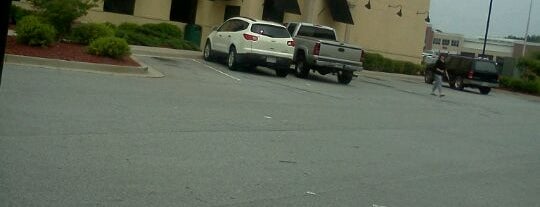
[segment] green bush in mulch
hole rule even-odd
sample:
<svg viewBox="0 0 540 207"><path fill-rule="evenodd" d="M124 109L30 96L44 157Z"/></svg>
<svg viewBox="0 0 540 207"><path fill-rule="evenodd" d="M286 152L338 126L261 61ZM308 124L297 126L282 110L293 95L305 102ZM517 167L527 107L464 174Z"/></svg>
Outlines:
<svg viewBox="0 0 540 207"><path fill-rule="evenodd" d="M73 41L81 44L85 44L86 45L95 40L104 37L111 37L115 36L115 30L109 26L105 24L92 23L89 23L85 24L81 24L74 27L72 29L71 33L68 38Z"/></svg>
<svg viewBox="0 0 540 207"><path fill-rule="evenodd" d="M88 48L88 53L95 55L116 58L120 58L125 56L129 54L130 53L130 49L128 44L125 39L114 37L103 37L97 39L90 43L89 47Z"/></svg>
<svg viewBox="0 0 540 207"><path fill-rule="evenodd" d="M45 47L50 45L55 42L56 36L56 31L53 26L45 23L44 24L43 20L39 17L31 15L25 17L21 19L16 28L17 36L17 42L28 45L33 46L40 46Z"/></svg>

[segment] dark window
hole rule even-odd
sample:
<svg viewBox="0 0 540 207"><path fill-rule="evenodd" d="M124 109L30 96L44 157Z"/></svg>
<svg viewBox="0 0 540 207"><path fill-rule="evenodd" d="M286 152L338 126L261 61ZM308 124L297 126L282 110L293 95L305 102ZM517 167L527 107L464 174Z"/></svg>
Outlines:
<svg viewBox="0 0 540 207"><path fill-rule="evenodd" d="M496 73L498 72L494 63L493 62L481 61L477 61L475 64L475 71L482 72Z"/></svg>
<svg viewBox="0 0 540 207"><path fill-rule="evenodd" d="M135 0L105 0L103 10L106 12L110 12L124 14L133 15L135 3Z"/></svg>
<svg viewBox="0 0 540 207"><path fill-rule="evenodd" d="M464 59L461 64L460 67L460 68L465 70L469 70L473 67L471 67L473 61L470 59Z"/></svg>
<svg viewBox="0 0 540 207"><path fill-rule="evenodd" d="M451 43L452 46L459 47L460 41L456 40L452 40Z"/></svg>
<svg viewBox="0 0 540 207"><path fill-rule="evenodd" d="M461 52L461 56L472 57L472 58L476 57L476 54L475 53L465 52Z"/></svg>
<svg viewBox="0 0 540 207"><path fill-rule="evenodd" d="M435 44L440 45L441 43L441 39L437 38L434 38L433 40L433 44Z"/></svg>
<svg viewBox="0 0 540 207"><path fill-rule="evenodd" d="M446 39L443 39L442 41L442 45L449 45L450 44L450 40Z"/></svg>
<svg viewBox="0 0 540 207"><path fill-rule="evenodd" d="M218 31L223 32L235 32L244 30L248 28L249 24L249 23L246 22L241 20L236 19L232 19L224 23L218 30Z"/></svg>
<svg viewBox="0 0 540 207"><path fill-rule="evenodd" d="M297 26L297 25L296 23L292 23L288 25L287 29L290 34L293 35L294 32Z"/></svg>
<svg viewBox="0 0 540 207"><path fill-rule="evenodd" d="M459 68L462 61L462 59L460 58L453 58L449 60L447 64L448 66L446 67L453 69L454 69L454 70Z"/></svg>
<svg viewBox="0 0 540 207"><path fill-rule="evenodd" d="M249 24L249 23L246 22L241 20L233 20L232 23L231 30L229 30L235 32L244 30L248 28Z"/></svg>
<svg viewBox="0 0 540 207"><path fill-rule="evenodd" d="M350 10L349 4L347 0L327 0L327 6L329 7L331 15L334 20L335 21L350 24L354 24L353 18L351 13Z"/></svg>
<svg viewBox="0 0 540 207"><path fill-rule="evenodd" d="M281 8L279 6L274 0L265 0L264 2L264 6L262 19L264 20L271 21L275 22L282 23L284 18L284 10Z"/></svg>
<svg viewBox="0 0 540 207"><path fill-rule="evenodd" d="M224 20L228 20L229 18L236 17L240 15L240 11L241 7L239 6L233 6L227 5L225 9L225 11Z"/></svg>
<svg viewBox="0 0 540 207"><path fill-rule="evenodd" d="M297 34L299 36L315 37L316 38L332 40L336 40L336 38L335 34L333 30L326 29L318 27L310 26L301 26Z"/></svg>
<svg viewBox="0 0 540 207"><path fill-rule="evenodd" d="M222 24L218 30L218 31L223 32L225 32L232 31L233 21L235 20L230 20L228 21L227 21L223 24Z"/></svg>
<svg viewBox="0 0 540 207"><path fill-rule="evenodd" d="M195 22L197 8L197 4L198 0L172 0L170 15L170 20L173 21L181 22L190 24L194 24Z"/></svg>
<svg viewBox="0 0 540 207"><path fill-rule="evenodd" d="M277 38L289 38L291 37L287 30L285 28L271 25L263 24L253 24L251 28L251 31L255 33L270 37Z"/></svg>

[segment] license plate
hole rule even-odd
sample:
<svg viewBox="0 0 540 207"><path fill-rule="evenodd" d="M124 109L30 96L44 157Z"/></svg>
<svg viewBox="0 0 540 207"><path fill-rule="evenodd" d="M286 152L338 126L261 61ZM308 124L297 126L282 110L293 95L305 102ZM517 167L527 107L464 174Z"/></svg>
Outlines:
<svg viewBox="0 0 540 207"><path fill-rule="evenodd" d="M490 85L487 83L481 83L481 87L482 86L486 87Z"/></svg>
<svg viewBox="0 0 540 207"><path fill-rule="evenodd" d="M269 63L276 63L277 62L277 58L273 57L267 57L266 61Z"/></svg>

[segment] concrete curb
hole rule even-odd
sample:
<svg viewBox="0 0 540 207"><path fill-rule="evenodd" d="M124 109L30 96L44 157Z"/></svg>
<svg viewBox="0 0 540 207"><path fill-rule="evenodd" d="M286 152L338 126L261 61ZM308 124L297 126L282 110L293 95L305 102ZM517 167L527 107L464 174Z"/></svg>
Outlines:
<svg viewBox="0 0 540 207"><path fill-rule="evenodd" d="M16 55L6 54L5 62L11 64L23 65L40 67L52 69L61 69L75 71L89 72L105 74L115 74L132 76L145 77L165 77L160 72L146 65L133 56L131 58L140 64L141 66L138 67L134 66L120 66L114 65L100 64L81 62L53 59L34 57Z"/></svg>
<svg viewBox="0 0 540 207"><path fill-rule="evenodd" d="M203 57L202 52L198 51L180 50L165 48L150 47L142 46L130 45L131 50L132 54L142 56L153 56L166 58L167 57L176 58L197 59L202 59Z"/></svg>

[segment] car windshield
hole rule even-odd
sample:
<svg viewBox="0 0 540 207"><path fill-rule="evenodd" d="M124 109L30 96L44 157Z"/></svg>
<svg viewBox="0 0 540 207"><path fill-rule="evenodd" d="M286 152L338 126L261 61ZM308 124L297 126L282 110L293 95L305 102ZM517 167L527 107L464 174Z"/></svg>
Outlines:
<svg viewBox="0 0 540 207"><path fill-rule="evenodd" d="M309 26L302 26L299 30L297 35L302 36L313 37L323 39L332 40L336 40L336 37L334 31L332 30L319 27Z"/></svg>
<svg viewBox="0 0 540 207"><path fill-rule="evenodd" d="M255 33L270 37L277 38L289 38L291 37L288 31L284 27L280 27L272 25L264 24L255 24L251 26L251 31Z"/></svg>
<svg viewBox="0 0 540 207"><path fill-rule="evenodd" d="M497 70L495 64L493 62L483 61L477 61L475 67L475 71L480 72L486 72L493 73L497 73Z"/></svg>

